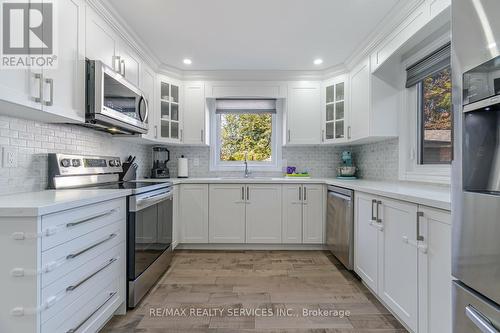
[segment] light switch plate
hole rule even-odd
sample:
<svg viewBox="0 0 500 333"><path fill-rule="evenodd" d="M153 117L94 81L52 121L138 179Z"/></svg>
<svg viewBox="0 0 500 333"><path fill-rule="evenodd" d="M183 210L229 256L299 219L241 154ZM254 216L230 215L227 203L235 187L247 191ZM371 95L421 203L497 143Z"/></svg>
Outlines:
<svg viewBox="0 0 500 333"><path fill-rule="evenodd" d="M2 157L3 163L3 167L6 168L14 168L18 167L18 153L16 148L8 147L4 147L3 150L3 159Z"/></svg>

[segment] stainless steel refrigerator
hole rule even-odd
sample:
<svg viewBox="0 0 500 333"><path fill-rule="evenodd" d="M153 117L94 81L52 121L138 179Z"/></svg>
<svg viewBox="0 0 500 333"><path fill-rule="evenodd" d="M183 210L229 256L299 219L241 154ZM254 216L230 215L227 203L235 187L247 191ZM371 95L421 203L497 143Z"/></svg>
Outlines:
<svg viewBox="0 0 500 333"><path fill-rule="evenodd" d="M452 0L452 60L454 127L454 160L452 164L452 214L453 218L452 253L453 294L453 332L457 333L492 332L500 332L500 121L500 0Z"/></svg>

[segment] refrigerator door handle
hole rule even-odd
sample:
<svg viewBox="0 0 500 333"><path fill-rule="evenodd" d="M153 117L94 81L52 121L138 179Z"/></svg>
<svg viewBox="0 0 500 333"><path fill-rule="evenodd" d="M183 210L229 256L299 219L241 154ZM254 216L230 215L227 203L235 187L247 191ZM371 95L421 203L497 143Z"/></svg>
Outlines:
<svg viewBox="0 0 500 333"><path fill-rule="evenodd" d="M494 327L489 319L471 305L470 304L465 307L465 313L470 320L478 327L481 332L486 333L500 333L500 331Z"/></svg>

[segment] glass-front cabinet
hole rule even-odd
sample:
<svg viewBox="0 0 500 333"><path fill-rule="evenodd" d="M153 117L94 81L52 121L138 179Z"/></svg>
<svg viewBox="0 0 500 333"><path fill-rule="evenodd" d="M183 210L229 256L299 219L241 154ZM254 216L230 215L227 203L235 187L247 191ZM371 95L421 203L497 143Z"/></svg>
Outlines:
<svg viewBox="0 0 500 333"><path fill-rule="evenodd" d="M166 140L170 142L180 142L182 138L181 120L180 113L180 84L161 78L159 83L160 85L160 110L158 138Z"/></svg>
<svg viewBox="0 0 500 333"><path fill-rule="evenodd" d="M327 81L325 81L323 86L324 102L323 116L322 141L326 143L343 142L348 140L348 131L346 102L346 78L343 76Z"/></svg>

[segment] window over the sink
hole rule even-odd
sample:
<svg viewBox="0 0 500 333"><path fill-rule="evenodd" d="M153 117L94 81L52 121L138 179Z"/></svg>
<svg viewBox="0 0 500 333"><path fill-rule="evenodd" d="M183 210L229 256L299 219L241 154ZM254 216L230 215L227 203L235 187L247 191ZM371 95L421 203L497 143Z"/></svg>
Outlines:
<svg viewBox="0 0 500 333"><path fill-rule="evenodd" d="M265 170L274 171L280 170L281 154L278 131L279 113L279 102L275 99L217 99L211 114L212 142L211 147L211 169L232 171L241 170L246 159L251 170L261 171Z"/></svg>

